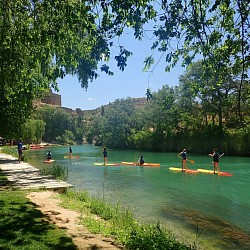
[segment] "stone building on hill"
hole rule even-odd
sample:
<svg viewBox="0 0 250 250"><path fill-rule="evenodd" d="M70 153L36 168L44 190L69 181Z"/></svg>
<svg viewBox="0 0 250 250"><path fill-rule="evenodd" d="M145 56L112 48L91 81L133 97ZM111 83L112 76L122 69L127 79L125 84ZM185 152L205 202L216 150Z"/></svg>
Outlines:
<svg viewBox="0 0 250 250"><path fill-rule="evenodd" d="M42 103L51 104L49 105L57 106L61 107L61 95L53 93L52 93L51 89L48 93L48 95L41 100Z"/></svg>
<svg viewBox="0 0 250 250"><path fill-rule="evenodd" d="M53 93L52 93L51 89L46 96L41 99L37 99L33 101L33 105L36 106L40 106L44 104L46 104L54 106L61 107L61 95Z"/></svg>

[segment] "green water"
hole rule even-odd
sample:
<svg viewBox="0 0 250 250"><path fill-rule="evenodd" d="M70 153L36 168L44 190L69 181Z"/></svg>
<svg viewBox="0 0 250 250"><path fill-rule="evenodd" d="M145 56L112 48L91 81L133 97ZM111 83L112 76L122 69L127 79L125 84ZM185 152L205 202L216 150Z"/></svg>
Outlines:
<svg viewBox="0 0 250 250"><path fill-rule="evenodd" d="M69 172L68 182L74 185L77 190L86 190L93 196L102 197L109 202L118 202L127 207L140 219L152 223L159 221L163 225L172 229L179 239L192 244L195 240L199 245L199 249L250 249L250 196L249 192L250 166L250 158L223 156L220 161L221 171L231 172L233 176L229 177L206 174L197 174L177 173L169 171L169 167L180 167L180 160L175 153L164 153L117 150L109 150L108 158L110 163L119 163L123 161L137 161L142 152L146 162L161 163L160 167L108 166L94 166L93 162L102 162L101 148L90 145L72 146L74 155L79 155L80 159L63 159L69 147L50 147L55 163L68 166ZM211 157L204 155L196 155L189 153L189 159L195 160L195 164L188 164L189 168L195 169L199 168L212 169ZM34 166L40 167L46 165L42 162L46 156L47 150L31 150L24 152ZM199 238L195 237L200 233Z"/></svg>

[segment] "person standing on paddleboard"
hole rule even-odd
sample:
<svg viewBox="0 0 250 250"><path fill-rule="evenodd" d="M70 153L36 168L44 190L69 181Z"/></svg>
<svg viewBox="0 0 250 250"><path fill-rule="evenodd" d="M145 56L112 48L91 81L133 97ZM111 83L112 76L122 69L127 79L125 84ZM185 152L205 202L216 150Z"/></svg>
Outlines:
<svg viewBox="0 0 250 250"><path fill-rule="evenodd" d="M209 154L209 156L213 157L214 170L214 174L216 173L216 169L218 174L220 172L219 165L219 158L224 155L224 152L221 156L218 152L218 149L213 149L213 154Z"/></svg>
<svg viewBox="0 0 250 250"><path fill-rule="evenodd" d="M102 153L103 153L104 161L104 165L108 163L108 152L106 147L104 147Z"/></svg>
<svg viewBox="0 0 250 250"><path fill-rule="evenodd" d="M182 171L184 171L184 169L187 170L187 163L186 165L187 159L187 154L186 149L182 149L184 150L178 154L178 157L181 157L182 161L181 164L182 162Z"/></svg>
<svg viewBox="0 0 250 250"><path fill-rule="evenodd" d="M72 147L69 147L69 157L72 157Z"/></svg>

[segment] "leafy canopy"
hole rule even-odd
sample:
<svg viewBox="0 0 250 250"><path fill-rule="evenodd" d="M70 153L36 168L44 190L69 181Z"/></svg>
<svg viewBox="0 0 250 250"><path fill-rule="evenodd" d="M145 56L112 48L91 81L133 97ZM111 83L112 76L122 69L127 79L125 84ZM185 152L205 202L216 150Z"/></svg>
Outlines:
<svg viewBox="0 0 250 250"><path fill-rule="evenodd" d="M147 0L103 0L99 1L63 0L3 0L0 4L0 104L0 130L2 135L9 138L20 135L21 127L24 121L32 109L32 100L40 96L51 86L57 89L57 79L69 74L77 76L83 88L87 88L89 80L94 80L97 76L98 63L111 60L111 47L115 46L113 42L115 37L119 37L128 28L134 30L135 39L145 39L148 31L155 38L151 48L164 54L167 71L181 60L183 66L187 65L199 56L203 59L207 69L207 75L217 71L218 84L222 83L225 75L238 77L242 81L238 88L242 88L242 82L249 77L250 55L249 23L250 0L188 0L184 1L180 0L171 1L163 0L159 2ZM127 66L127 58L132 54L119 44L119 53L114 57L117 62L117 66L122 70ZM101 70L110 75L113 74L106 62L101 65ZM154 61L153 56L148 56L145 61L146 67L150 67ZM149 31L148 27L152 27Z"/></svg>

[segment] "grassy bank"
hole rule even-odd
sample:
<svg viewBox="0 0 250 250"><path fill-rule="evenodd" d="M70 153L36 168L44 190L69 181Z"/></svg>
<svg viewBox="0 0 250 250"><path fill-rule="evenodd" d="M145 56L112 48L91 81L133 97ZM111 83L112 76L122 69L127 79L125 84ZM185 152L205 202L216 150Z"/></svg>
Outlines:
<svg viewBox="0 0 250 250"><path fill-rule="evenodd" d="M85 225L92 233L100 233L106 236L110 236L115 237L119 243L122 243L127 249L148 250L146 249L155 250L181 250L194 249L194 247L184 245L176 240L171 232L161 227L160 224L154 225L143 224L134 219L133 215L126 209L117 204L114 206L105 202L100 199L91 198L86 192L81 192L69 191L62 195L61 194L62 202L62 206L68 209L74 210L82 214L81 223Z"/></svg>
<svg viewBox="0 0 250 250"><path fill-rule="evenodd" d="M54 224L51 224L45 220L45 216L40 211L36 209L34 204L29 201L25 196L27 192L20 191L1 190L0 195L0 249L11 250L17 250L21 249L30 250L38 250L36 249L47 250L55 249L62 250L70 250L76 249L71 238L67 237L65 231L57 228Z"/></svg>

